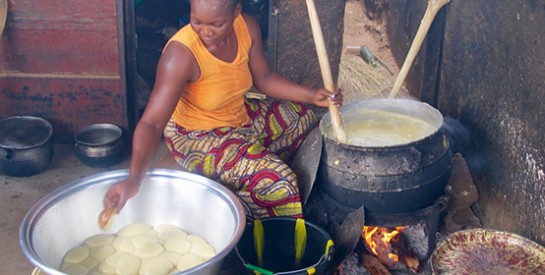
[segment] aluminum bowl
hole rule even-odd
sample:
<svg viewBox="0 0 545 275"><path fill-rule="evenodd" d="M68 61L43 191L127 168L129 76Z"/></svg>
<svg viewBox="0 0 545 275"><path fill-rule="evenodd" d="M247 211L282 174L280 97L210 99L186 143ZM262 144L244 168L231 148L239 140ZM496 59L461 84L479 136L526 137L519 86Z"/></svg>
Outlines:
<svg viewBox="0 0 545 275"><path fill-rule="evenodd" d="M77 157L82 163L92 167L108 167L118 163L125 157L125 146L123 138L123 133L121 128L112 124L103 123L101 124L94 124L86 126L77 131L74 137Z"/></svg>
<svg viewBox="0 0 545 275"><path fill-rule="evenodd" d="M179 274L217 274L226 255L233 250L244 231L246 219L244 208L238 198L225 187L207 178L186 172L164 169L155 169L148 173L137 195L128 201L121 213L112 217L111 225L104 232L99 228L97 220L102 208L102 202L104 195L111 184L128 177L128 170L117 170L93 175L62 186L40 199L28 212L21 223L19 231L19 242L26 257L42 272L53 275L63 274L60 269L64 256L68 250L80 244L89 237L101 233L113 234L123 227L131 223L143 223L151 225L172 224L181 227L187 232L201 235L216 249L217 255L203 263Z"/></svg>

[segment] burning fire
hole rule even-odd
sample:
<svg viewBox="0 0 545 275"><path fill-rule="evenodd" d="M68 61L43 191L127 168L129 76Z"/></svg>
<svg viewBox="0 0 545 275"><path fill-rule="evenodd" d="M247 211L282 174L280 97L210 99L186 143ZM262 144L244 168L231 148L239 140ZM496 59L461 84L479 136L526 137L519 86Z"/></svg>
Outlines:
<svg viewBox="0 0 545 275"><path fill-rule="evenodd" d="M363 230L362 235L370 251L382 261L381 256L386 255L389 260L384 263L388 264L391 262L399 262L399 255L395 254L391 244L393 239L401 233L404 229L404 227L389 228L381 227L368 226L364 226Z"/></svg>
<svg viewBox="0 0 545 275"><path fill-rule="evenodd" d="M402 226L393 228L365 226L362 232L362 236L365 241L366 246L371 254L373 256L386 268L395 267L400 265L404 265L415 274L417 274L420 268L420 263L414 252L408 248L403 232L407 228ZM368 261L363 260L368 264L372 262ZM370 265L365 267L369 269Z"/></svg>

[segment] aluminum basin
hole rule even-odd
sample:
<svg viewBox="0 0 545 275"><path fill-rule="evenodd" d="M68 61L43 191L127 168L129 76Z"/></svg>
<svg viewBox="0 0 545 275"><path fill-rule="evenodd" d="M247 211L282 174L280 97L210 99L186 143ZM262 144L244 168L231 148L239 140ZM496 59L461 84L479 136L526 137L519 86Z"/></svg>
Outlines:
<svg viewBox="0 0 545 275"><path fill-rule="evenodd" d="M65 274L59 271L65 253L91 236L101 233L114 233L128 224L137 222L151 225L172 224L180 227L187 232L201 235L216 249L217 255L202 264L177 274L216 274L220 269L224 258L235 246L244 232L246 220L245 211L239 199L225 187L216 182L204 177L186 172L164 169L156 169L150 171L141 186L137 195L129 200L119 215L114 215L110 226L104 232L99 228L97 220L102 208L102 201L105 193L112 184L128 176L128 170L117 170L94 175L66 184L43 197L31 208L22 221L19 232L19 242L26 257L39 269L47 274Z"/></svg>

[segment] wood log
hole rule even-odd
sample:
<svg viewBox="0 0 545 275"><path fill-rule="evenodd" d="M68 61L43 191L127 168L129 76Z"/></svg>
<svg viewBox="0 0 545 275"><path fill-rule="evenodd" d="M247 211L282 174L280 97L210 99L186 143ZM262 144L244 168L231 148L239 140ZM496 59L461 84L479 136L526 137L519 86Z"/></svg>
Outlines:
<svg viewBox="0 0 545 275"><path fill-rule="evenodd" d="M391 274L383 264L374 256L368 253L364 253L363 256L362 264L371 275L391 275Z"/></svg>

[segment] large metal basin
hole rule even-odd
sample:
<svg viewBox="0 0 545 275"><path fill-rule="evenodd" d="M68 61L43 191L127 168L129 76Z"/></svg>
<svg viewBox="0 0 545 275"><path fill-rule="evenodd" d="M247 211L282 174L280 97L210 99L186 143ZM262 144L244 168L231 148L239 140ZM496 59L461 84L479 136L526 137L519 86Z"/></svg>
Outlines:
<svg viewBox="0 0 545 275"><path fill-rule="evenodd" d="M145 223L150 225L171 224L179 226L188 232L201 235L215 248L218 254L204 263L179 274L216 274L220 269L224 258L236 245L243 233L246 221L244 208L236 196L223 186L207 178L186 172L163 169L157 169L149 172L137 195L129 201L119 215L113 216L111 225L105 232L100 229L97 222L98 216L102 209L103 196L111 184L127 177L129 170L119 170L97 174L65 185L53 191L38 201L25 216L20 227L19 241L25 255L38 269L48 274L64 274L59 271L64 255L68 250L84 241L88 237L101 233L114 233L127 224L136 222Z"/></svg>

